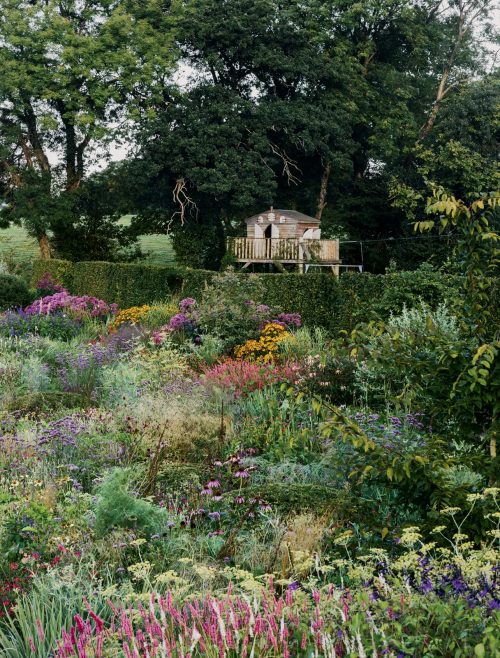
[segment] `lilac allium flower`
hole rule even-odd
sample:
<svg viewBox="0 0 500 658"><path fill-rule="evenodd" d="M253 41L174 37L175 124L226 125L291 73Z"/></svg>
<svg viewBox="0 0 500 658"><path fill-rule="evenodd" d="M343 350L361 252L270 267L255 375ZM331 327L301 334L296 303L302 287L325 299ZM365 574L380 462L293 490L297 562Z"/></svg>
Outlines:
<svg viewBox="0 0 500 658"><path fill-rule="evenodd" d="M193 306L196 304L196 300L188 297L184 299L179 303L179 307L181 311L185 312L189 310L190 310L191 306Z"/></svg>
<svg viewBox="0 0 500 658"><path fill-rule="evenodd" d="M26 307L25 312L29 314L45 314L59 310L66 310L74 312L79 319L84 313L88 313L93 317L108 315L115 315L117 311L117 304L112 304L108 305L103 301L91 296L74 297L69 295L65 289L64 292L59 292L36 301L30 306Z"/></svg>
<svg viewBox="0 0 500 658"><path fill-rule="evenodd" d="M282 313L278 315L278 320L279 320L289 326L292 325L299 327L301 326L301 317L298 313L285 314L287 313Z"/></svg>

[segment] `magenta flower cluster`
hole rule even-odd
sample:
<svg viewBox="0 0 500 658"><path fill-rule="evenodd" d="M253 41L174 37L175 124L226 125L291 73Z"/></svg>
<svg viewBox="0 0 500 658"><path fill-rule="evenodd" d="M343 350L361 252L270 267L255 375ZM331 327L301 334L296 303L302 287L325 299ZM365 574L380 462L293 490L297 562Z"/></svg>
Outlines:
<svg viewBox="0 0 500 658"><path fill-rule="evenodd" d="M288 329L293 325L297 327L301 327L301 316L297 313L280 313L276 319L272 320L272 314L276 310L272 310L269 306L261 304L255 307L255 310L251 318L258 326L260 332L267 324L274 323ZM246 303L251 307L255 303L251 301Z"/></svg>
<svg viewBox="0 0 500 658"><path fill-rule="evenodd" d="M289 327L293 325L297 327L301 327L301 315L297 313L292 313L288 314L284 313L280 313L277 320L274 320L273 323L277 324L284 327Z"/></svg>
<svg viewBox="0 0 500 658"><path fill-rule="evenodd" d="M65 288L58 283L57 279L52 279L51 274L46 272L41 278L35 285L37 290L44 290L48 292L55 293L59 293L68 292Z"/></svg>
<svg viewBox="0 0 500 658"><path fill-rule="evenodd" d="M118 307L117 304L107 304L98 298L85 295L81 297L71 296L64 288L62 292L58 292L35 301L32 305L26 307L25 312L28 314L47 314L54 311L65 311L74 313L78 319L87 314L93 317L101 317L107 315L115 315Z"/></svg>
<svg viewBox="0 0 500 658"><path fill-rule="evenodd" d="M179 303L179 307L182 313L186 313L186 312L190 311L192 306L196 305L196 300L188 297L184 299Z"/></svg>
<svg viewBox="0 0 500 658"><path fill-rule="evenodd" d="M180 313L172 317L169 324L161 327L152 334L152 340L156 345L160 345L163 340L166 333L184 330L193 333L196 328L196 322L199 317L199 313L193 308L196 304L196 300L188 297L184 299L179 303Z"/></svg>
<svg viewBox="0 0 500 658"><path fill-rule="evenodd" d="M343 655L335 622L321 612L320 603L321 593L315 591L309 594L316 607L309 615L306 624L301 624L303 613L295 600L293 591L289 588L283 598L262 591L262 601L252 603L244 597L231 596L233 586L231 582L226 598L217 598L207 593L202 600L186 601L183 607L173 604L170 590L165 597L152 594L148 605L144 607L138 602L137 609L117 607L108 599L109 604L114 614L110 625L94 612L84 597L88 612L86 621L77 615L69 633L62 629L62 638L57 641L56 658L87 657L104 658L110 644L117 643L119 653L125 657L176 658L204 655L215 656L239 656L243 658L254 656L278 656L286 658L303 654L307 646L312 655ZM327 644L332 651L328 652L321 650ZM334 644L340 653L332 652Z"/></svg>

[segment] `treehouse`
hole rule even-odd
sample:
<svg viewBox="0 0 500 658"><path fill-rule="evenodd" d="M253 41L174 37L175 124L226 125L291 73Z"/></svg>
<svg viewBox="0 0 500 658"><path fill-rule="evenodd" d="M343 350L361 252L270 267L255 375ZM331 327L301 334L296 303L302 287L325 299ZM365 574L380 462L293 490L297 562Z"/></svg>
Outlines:
<svg viewBox="0 0 500 658"><path fill-rule="evenodd" d="M306 271L311 265L329 267L338 275L338 266L342 262L339 258L339 240L321 240L320 220L308 216L294 210L271 209L246 220L247 228L247 237L230 239L227 246L233 250L236 261L245 263L244 268L253 263L295 263L306 266Z"/></svg>

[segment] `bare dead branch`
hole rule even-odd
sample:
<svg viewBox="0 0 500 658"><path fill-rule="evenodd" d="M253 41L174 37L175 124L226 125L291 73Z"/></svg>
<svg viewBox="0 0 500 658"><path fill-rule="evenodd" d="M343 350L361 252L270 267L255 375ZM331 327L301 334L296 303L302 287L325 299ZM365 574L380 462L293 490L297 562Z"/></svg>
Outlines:
<svg viewBox="0 0 500 658"><path fill-rule="evenodd" d="M300 179L293 174L289 168L294 167L297 171L301 172L295 161L290 158L286 153L286 151L275 144L273 142L269 141L270 146L273 153L282 160L283 164L283 173L287 178L288 184L293 183L296 185L300 182Z"/></svg>
<svg viewBox="0 0 500 658"><path fill-rule="evenodd" d="M170 219L167 229L167 234L170 228L170 227L176 216L180 216L181 221L181 225L184 225L184 220L187 209L192 216L194 209L198 215L199 210L195 202L188 196L187 191L186 181L184 177L180 177L176 180L176 184L173 191L173 199L175 203L179 204L180 210L173 213Z"/></svg>

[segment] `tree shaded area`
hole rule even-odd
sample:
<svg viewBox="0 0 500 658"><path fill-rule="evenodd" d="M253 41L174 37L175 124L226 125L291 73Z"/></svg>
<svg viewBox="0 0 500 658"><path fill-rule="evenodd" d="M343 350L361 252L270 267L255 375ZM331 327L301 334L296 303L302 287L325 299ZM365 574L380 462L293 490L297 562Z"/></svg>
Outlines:
<svg viewBox="0 0 500 658"><path fill-rule="evenodd" d="M24 222L33 233L56 229L55 245L62 254L65 240L76 243L92 223L97 253L100 221L102 239L127 250L132 244L134 234L170 232L179 264L218 269L228 236L245 235L244 219L269 206L298 210L322 220L322 237L364 242L363 263L371 271L382 273L392 259L398 267L413 269L429 259L438 266L450 257L453 243L447 240L400 240L414 236L412 224L424 208L415 198L431 179L465 199L483 189L498 187L498 124L499 90L497 73L486 70L484 42L497 39L488 19L494 5L488 0L473 0L467 5L429 1L377 0L355 4L339 0L252 0L192 0L182 5L151 2L100 3L93 16L97 41L89 53L80 45L85 56L93 56L101 40L111 57L100 59L102 70L81 82L71 115L59 112L59 101L40 100L40 107L50 106L54 119L48 135L59 143L68 163L68 126L80 131L80 143L103 147L120 133L113 127L119 119L133 146L126 161L111 165L105 173L109 186L100 219L87 220L74 193L87 184L86 175L69 172L56 195L54 167L47 174L41 164L17 166L11 153L23 153L19 133L6 126L12 110L3 123L4 179L18 177L4 221ZM118 237L112 220L122 212L135 212L131 232ZM361 262L360 242L345 243L341 255L345 262ZM2 51L4 58L19 56L14 45ZM54 24L59 25L58 6L52 5ZM86 199L100 186L90 182ZM10 0L10 6L22 7L22 0ZM15 125L24 125L19 109ZM69 14L69 25L79 25ZM6 87L6 99L15 93ZM97 108L87 116L86 106Z"/></svg>

